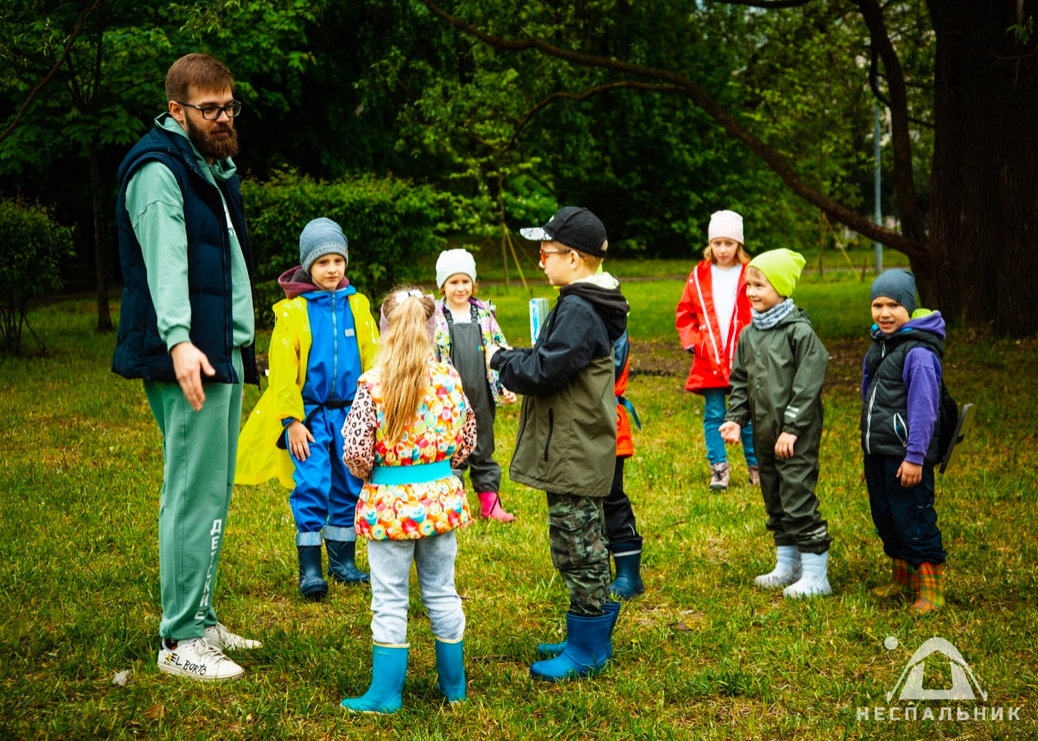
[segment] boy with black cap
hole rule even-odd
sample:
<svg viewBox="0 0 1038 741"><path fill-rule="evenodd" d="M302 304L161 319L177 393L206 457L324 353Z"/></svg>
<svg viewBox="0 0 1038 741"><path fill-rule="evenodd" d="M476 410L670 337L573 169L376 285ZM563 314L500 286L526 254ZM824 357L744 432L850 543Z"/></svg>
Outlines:
<svg viewBox="0 0 1038 741"><path fill-rule="evenodd" d="M830 538L826 521L821 518L815 491L819 470L819 451L823 422L822 392L828 364L828 353L817 336L805 311L796 306L791 297L806 260L799 254L786 248L762 253L748 263L745 276L752 321L741 334L730 379L732 390L726 421L719 429L726 443L739 443L741 427L752 420L754 442L767 516L767 528L773 535L776 548L776 568L754 579L755 586L766 589L784 588L783 594L788 599L831 594L831 588L826 575Z"/></svg>
<svg viewBox="0 0 1038 741"><path fill-rule="evenodd" d="M924 614L943 606L943 565L946 557L934 507L934 467L938 459L943 344L946 325L940 313L916 308L914 275L903 269L888 270L876 278L871 287L872 343L863 364L861 428L865 475L873 520L886 553L892 560L892 583L872 589L877 597L890 597L908 586L916 591L918 597L911 610Z"/></svg>
<svg viewBox="0 0 1038 741"><path fill-rule="evenodd" d="M366 583L370 576L355 566L355 511L363 483L348 470L342 460L344 420L351 407L360 375L373 366L379 335L366 298L352 287L344 274L348 259L348 243L339 224L326 217L311 220L300 233L300 266L287 270L277 281L287 297L273 306L276 322L269 347L269 386L244 427L239 442L235 484L258 484L277 476L284 487L292 489L289 502L297 527L296 541L299 564L299 592L307 600L323 600L329 588L322 569L322 541L328 552L328 577L344 584Z"/></svg>
<svg viewBox="0 0 1038 741"><path fill-rule="evenodd" d="M611 491L617 447L613 344L625 331L629 306L619 290L619 282L607 273L595 273L609 246L603 223L586 208L564 207L542 227L520 230L523 237L540 242L540 263L552 285L560 286L560 296L545 321L533 349L488 348L489 367L498 372L504 386L524 396L515 451L510 466L510 479L547 492L551 558L570 591L566 647L558 656L532 664L531 675L549 681L584 677L601 670L612 655L611 634L621 605L609 601L610 568L602 501Z"/></svg>

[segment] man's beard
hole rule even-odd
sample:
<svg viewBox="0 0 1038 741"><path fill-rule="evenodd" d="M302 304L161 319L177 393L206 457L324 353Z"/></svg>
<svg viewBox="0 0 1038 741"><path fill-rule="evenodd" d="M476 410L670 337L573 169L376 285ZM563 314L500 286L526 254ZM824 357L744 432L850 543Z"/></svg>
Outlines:
<svg viewBox="0 0 1038 741"><path fill-rule="evenodd" d="M196 128L190 117L185 117L187 132L190 140L203 157L214 160L223 160L237 155L239 151L237 131L230 123L217 123L210 129L206 131ZM216 137L212 134L225 131L230 134L225 137Z"/></svg>

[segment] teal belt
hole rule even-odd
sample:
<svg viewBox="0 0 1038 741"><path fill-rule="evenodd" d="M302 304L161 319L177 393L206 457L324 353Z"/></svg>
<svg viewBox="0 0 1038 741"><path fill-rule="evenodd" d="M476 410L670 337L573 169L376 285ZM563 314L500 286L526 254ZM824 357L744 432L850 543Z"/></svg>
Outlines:
<svg viewBox="0 0 1038 741"><path fill-rule="evenodd" d="M371 483L377 485L399 485L425 483L453 476L449 458L432 463L390 466L374 466L372 472Z"/></svg>

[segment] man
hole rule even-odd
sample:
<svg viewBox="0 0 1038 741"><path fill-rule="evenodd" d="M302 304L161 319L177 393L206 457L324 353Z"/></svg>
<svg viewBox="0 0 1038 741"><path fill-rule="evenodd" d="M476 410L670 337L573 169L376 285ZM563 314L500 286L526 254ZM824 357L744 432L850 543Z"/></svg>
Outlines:
<svg viewBox="0 0 1038 741"><path fill-rule="evenodd" d="M117 204L120 256L125 285L113 371L127 378L142 378L146 395L163 436L164 476L159 515L159 558L162 610L158 667L163 672L203 680L237 679L245 672L222 652L227 649L255 648L261 645L228 632L217 620L212 602L221 547L232 490L241 412L243 382L259 382L255 361L252 267L239 182L232 156L238 152L235 119L242 107L232 96L233 77L220 62L204 54L190 54L174 62L165 79L169 110L155 119L156 126L130 150L119 170L121 188Z"/></svg>

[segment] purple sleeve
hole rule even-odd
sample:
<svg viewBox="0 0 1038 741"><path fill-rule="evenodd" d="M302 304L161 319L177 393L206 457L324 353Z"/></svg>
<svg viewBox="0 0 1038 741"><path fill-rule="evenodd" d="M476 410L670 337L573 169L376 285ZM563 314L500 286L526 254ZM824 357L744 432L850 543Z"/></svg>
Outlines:
<svg viewBox="0 0 1038 741"><path fill-rule="evenodd" d="M908 443L905 461L919 465L923 464L926 453L934 433L938 412L942 371L938 357L930 350L922 347L911 350L907 355L903 371L903 381L908 393Z"/></svg>
<svg viewBox="0 0 1038 741"><path fill-rule="evenodd" d="M863 360L861 392L863 405L866 402L869 383L869 378L868 378L866 361Z"/></svg>

